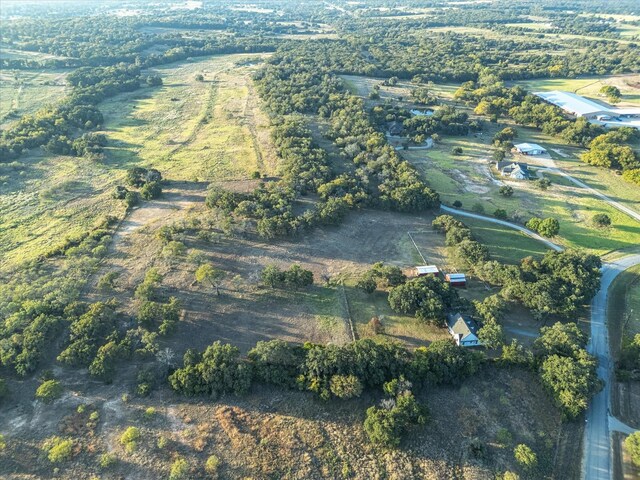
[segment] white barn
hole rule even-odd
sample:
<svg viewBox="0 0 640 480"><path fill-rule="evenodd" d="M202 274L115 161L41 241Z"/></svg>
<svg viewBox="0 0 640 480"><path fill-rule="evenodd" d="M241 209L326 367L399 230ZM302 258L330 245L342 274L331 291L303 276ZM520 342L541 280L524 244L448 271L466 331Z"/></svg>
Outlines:
<svg viewBox="0 0 640 480"><path fill-rule="evenodd" d="M538 92L533 94L546 101L561 108L566 112L577 117L583 117L593 122L602 124L606 127L621 127L626 126L640 129L640 107L615 107L593 101L574 93L555 90L556 91Z"/></svg>
<svg viewBox="0 0 640 480"><path fill-rule="evenodd" d="M541 155L547 152L546 150L538 144L528 143L515 144L514 147L516 150L518 152L525 155Z"/></svg>

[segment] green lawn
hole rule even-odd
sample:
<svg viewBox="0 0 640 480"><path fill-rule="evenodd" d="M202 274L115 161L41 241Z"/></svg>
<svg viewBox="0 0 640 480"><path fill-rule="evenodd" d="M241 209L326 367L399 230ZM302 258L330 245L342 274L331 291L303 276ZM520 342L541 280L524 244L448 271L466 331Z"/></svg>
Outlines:
<svg viewBox="0 0 640 480"><path fill-rule="evenodd" d="M157 168L170 180L247 178L262 163L263 170L269 173L265 160L269 152L262 152L263 145L268 145L268 122L252 125L256 128L250 131L251 110L250 101L253 95L247 80L250 73L245 67L235 67L235 62L248 57L242 54L201 59L197 62L169 65L155 70L163 76L164 87L147 87L109 99L99 106L105 117L104 132L109 138L105 161L94 162L79 158L49 155L37 149L10 164L0 164L0 255L2 268L13 268L46 252L70 235L85 232L101 217L107 214L123 214L123 203L110 199L114 185L121 183L127 168L138 165ZM204 71L206 82L196 82L194 75Z"/></svg>
<svg viewBox="0 0 640 480"><path fill-rule="evenodd" d="M547 191L539 190L532 181L509 182L515 190L514 197L506 199L498 193L499 185L495 183L497 174L487 162L492 150L489 143L494 131L501 127L491 125L482 136L456 137L446 137L442 143L431 150L400 151L401 155L417 167L431 187L438 191L444 204L451 205L458 199L466 210L481 208L490 216L498 208L505 209L510 217L523 222L533 216L558 218L561 225L560 236L555 240L569 247L584 248L598 254L604 254L612 250L627 249L640 244L640 226L638 222L574 185L561 176L545 174L555 184ZM539 143L548 148L559 149L568 159L552 152L559 166L586 183L632 208L640 209L640 192L609 171L584 164L575 157L583 150L558 143L557 139L545 135L533 128L516 127L519 133L517 141L529 141ZM611 228L603 230L592 225L591 220L596 213L607 213L611 218L613 223ZM463 155L452 155L452 147L462 146ZM526 159L534 165L536 159Z"/></svg>
<svg viewBox="0 0 640 480"><path fill-rule="evenodd" d="M522 258L529 256L540 257L549 251L543 243L531 238L516 230L489 222L468 218L460 218L466 225L470 227L475 238L481 243L487 246L490 252L491 258L502 263L518 264Z"/></svg>

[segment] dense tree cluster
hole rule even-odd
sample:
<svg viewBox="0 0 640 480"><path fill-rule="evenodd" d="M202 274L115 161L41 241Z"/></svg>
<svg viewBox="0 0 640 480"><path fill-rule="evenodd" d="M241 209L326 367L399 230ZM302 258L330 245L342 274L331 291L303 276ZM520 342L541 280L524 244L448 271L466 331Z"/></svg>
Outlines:
<svg viewBox="0 0 640 480"><path fill-rule="evenodd" d="M340 346L308 344L299 345L277 340L259 343L248 354L247 358L242 358L236 348L216 342L202 356L192 351L186 352L183 367L175 371L170 378L171 385L178 392L189 395L208 393L245 392L252 380L259 381L285 387L312 391L324 399L348 397L361 388L380 388L384 383L403 375L416 384L435 384L459 382L476 371L484 360L483 354L459 348L450 341L439 341L411 352L398 343L379 343L366 339ZM218 384L219 378L229 379Z"/></svg>
<svg viewBox="0 0 640 480"><path fill-rule="evenodd" d="M299 265L295 264L288 269L283 271L275 265L271 264L266 266L262 271L260 275L261 280L265 285L273 288L282 287L292 288L296 289L307 286L312 285L314 279L313 274L310 270L302 269Z"/></svg>
<svg viewBox="0 0 640 480"><path fill-rule="evenodd" d="M535 341L534 350L538 358L541 379L543 384L551 394L559 407L568 418L574 418L587 409L589 399L603 387L598 377L596 371L597 363L596 359L588 354L585 349L587 339L575 323L563 324L557 323L550 327L543 327L539 338Z"/></svg>
<svg viewBox="0 0 640 480"><path fill-rule="evenodd" d="M479 277L492 284L502 286L502 295L506 298L519 301L539 316L551 314L570 316L591 299L599 287L601 261L597 256L578 251L570 250L559 252L549 251L539 261L529 257L523 259L520 266L500 264L490 260L486 249L482 255L476 253L476 248L466 250L460 247L468 243L472 233L463 223L448 215L442 215L433 220L433 228L446 233L446 244L450 246L455 245L458 253L466 259L468 265Z"/></svg>

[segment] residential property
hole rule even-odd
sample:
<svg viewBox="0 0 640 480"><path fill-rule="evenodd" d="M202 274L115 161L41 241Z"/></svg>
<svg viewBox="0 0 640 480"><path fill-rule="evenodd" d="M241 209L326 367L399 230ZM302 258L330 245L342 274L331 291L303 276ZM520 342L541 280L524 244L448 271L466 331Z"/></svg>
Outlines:
<svg viewBox="0 0 640 480"><path fill-rule="evenodd" d="M447 328L457 345L464 347L478 346L482 345L477 335L477 332L479 328L477 322L469 317L466 317L459 313L458 313L448 315Z"/></svg>
<svg viewBox="0 0 640 480"><path fill-rule="evenodd" d="M403 130L403 126L399 123L395 121L389 125L389 134L393 136L397 136L401 135Z"/></svg>
<svg viewBox="0 0 640 480"><path fill-rule="evenodd" d="M522 143L514 145L515 150L519 153L526 155L541 155L546 153L546 150L538 144L528 143Z"/></svg>
<svg viewBox="0 0 640 480"><path fill-rule="evenodd" d="M557 91L539 92L533 94L548 102L561 108L566 112L577 117L583 117L590 121L609 127L618 127L627 126L640 129L640 107L631 108L627 107L616 107L590 100L574 93L555 90Z"/></svg>
<svg viewBox="0 0 640 480"><path fill-rule="evenodd" d="M496 162L496 167L502 176L520 180L528 179L530 175L527 163L508 161L502 161L500 162Z"/></svg>
<svg viewBox="0 0 640 480"><path fill-rule="evenodd" d="M457 273L449 273L445 275L445 279L451 286L464 287L466 286L466 278L465 274Z"/></svg>
<svg viewBox="0 0 640 480"><path fill-rule="evenodd" d="M437 266L433 265L426 265L422 266L416 266L415 268L415 272L416 276L420 277L429 275L436 276L439 274L439 270Z"/></svg>

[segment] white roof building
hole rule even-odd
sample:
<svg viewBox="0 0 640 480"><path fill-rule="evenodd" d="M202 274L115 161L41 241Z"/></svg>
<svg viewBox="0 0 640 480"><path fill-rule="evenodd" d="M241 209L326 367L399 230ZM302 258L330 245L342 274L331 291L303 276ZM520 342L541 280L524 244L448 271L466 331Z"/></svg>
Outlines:
<svg viewBox="0 0 640 480"><path fill-rule="evenodd" d="M547 151L543 147L537 144L529 143L523 143L514 145L515 148L518 152L529 155L539 155L544 153Z"/></svg>
<svg viewBox="0 0 640 480"><path fill-rule="evenodd" d="M584 117L610 127L618 127L627 126L640 129L640 107L615 107L601 103L596 102L571 92L556 91L537 92L533 94L548 102L561 108L569 114L579 117Z"/></svg>
<svg viewBox="0 0 640 480"><path fill-rule="evenodd" d="M434 275L438 275L439 271L438 267L434 265L426 265L422 266L415 266L416 274L419 276L430 275L428 274Z"/></svg>

